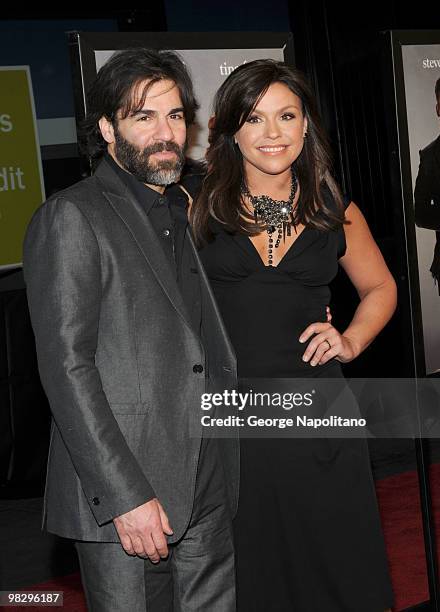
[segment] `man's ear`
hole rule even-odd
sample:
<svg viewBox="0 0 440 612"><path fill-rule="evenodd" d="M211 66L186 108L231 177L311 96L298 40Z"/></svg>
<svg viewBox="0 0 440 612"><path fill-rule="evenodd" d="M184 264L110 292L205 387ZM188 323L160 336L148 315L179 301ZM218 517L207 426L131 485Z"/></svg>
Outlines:
<svg viewBox="0 0 440 612"><path fill-rule="evenodd" d="M438 117L440 117L440 100L439 100L436 105L436 112Z"/></svg>
<svg viewBox="0 0 440 612"><path fill-rule="evenodd" d="M109 144L115 143L114 130L113 125L104 115L99 121L99 127L102 135L105 141Z"/></svg>

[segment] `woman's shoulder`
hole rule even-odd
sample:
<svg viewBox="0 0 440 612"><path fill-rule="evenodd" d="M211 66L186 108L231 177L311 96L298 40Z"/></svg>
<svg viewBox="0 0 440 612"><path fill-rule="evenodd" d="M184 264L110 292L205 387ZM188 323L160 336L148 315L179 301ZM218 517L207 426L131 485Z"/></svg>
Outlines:
<svg viewBox="0 0 440 612"><path fill-rule="evenodd" d="M206 173L206 166L205 162L198 160L194 160L188 157L183 168L179 184L183 186L186 191L187 191L193 200L196 197L201 189L202 183Z"/></svg>
<svg viewBox="0 0 440 612"><path fill-rule="evenodd" d="M326 183L324 183L321 188L322 196L327 207L333 211L337 211L337 202L335 197ZM341 191L341 199L344 210L345 211L348 207L351 201L351 199L347 193Z"/></svg>
<svg viewBox="0 0 440 612"><path fill-rule="evenodd" d="M335 231L330 232L330 239L336 244L337 259L343 257L346 251L346 242L344 225L342 222L335 227ZM334 213L340 215L342 211L341 211L336 199L326 183L322 188L321 193L326 207ZM352 199L345 193L341 191L341 200L344 215Z"/></svg>

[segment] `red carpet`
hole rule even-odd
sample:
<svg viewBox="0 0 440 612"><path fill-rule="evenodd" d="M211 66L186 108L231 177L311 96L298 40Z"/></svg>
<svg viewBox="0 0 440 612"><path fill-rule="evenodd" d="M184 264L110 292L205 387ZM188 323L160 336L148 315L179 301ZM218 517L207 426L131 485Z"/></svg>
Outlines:
<svg viewBox="0 0 440 612"><path fill-rule="evenodd" d="M383 479L375 483L381 516L395 600L395 611L401 610L428 600L428 587L426 573L426 567L417 474L416 470ZM437 480L440 476L440 470L437 464ZM440 493L438 485L436 493Z"/></svg>
<svg viewBox="0 0 440 612"><path fill-rule="evenodd" d="M13 612L20 612L24 610L32 611L43 610L55 610L59 609L64 611L73 612L87 612L87 609L82 589L81 581L79 572L71 575L52 579L52 580L36 585L34 585L22 590L51 591L62 591L64 595L64 600L62 608L57 606L50 607L46 606L27 606L13 607L7 606L1 609Z"/></svg>
<svg viewBox="0 0 440 612"><path fill-rule="evenodd" d="M400 611L420 603L428 599L428 589L419 497L416 471L411 471L377 481L376 486L391 574L396 603L395 612ZM87 612L79 574L74 574L29 587L29 589L50 591L50 590L64 591L64 610L71 612ZM437 533L440 534L440 463L430 466L431 485L434 504L434 517ZM41 607L31 607L25 606L18 609L32 611L48 609ZM2 609L14 612L18 608L6 607ZM437 545L440 550L440 538L437 538Z"/></svg>

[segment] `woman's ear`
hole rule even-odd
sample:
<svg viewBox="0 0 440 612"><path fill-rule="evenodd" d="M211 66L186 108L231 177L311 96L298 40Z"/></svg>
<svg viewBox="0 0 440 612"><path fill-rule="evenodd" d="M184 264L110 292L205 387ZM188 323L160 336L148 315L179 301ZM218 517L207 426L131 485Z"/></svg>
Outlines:
<svg viewBox="0 0 440 612"><path fill-rule="evenodd" d="M303 138L306 138L308 133L308 121L306 116L304 119L303 134Z"/></svg>

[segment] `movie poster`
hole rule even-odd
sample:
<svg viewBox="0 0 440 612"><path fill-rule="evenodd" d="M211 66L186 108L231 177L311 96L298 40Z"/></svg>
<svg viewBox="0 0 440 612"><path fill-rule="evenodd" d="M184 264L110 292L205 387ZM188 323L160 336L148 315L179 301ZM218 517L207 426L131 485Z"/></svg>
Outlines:
<svg viewBox="0 0 440 612"><path fill-rule="evenodd" d="M426 374L440 373L440 174L440 41L438 45L406 44L402 46L402 55L412 184L416 229L417 262L420 290L421 316L422 320Z"/></svg>

